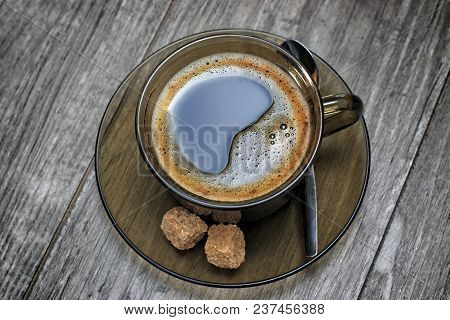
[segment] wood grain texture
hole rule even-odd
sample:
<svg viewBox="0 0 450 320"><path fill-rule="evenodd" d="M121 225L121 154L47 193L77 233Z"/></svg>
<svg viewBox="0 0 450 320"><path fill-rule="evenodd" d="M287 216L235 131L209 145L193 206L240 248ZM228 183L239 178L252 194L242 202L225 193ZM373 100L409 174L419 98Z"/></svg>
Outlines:
<svg viewBox="0 0 450 320"><path fill-rule="evenodd" d="M450 211L449 197L450 183L450 126L450 116L448 109L450 102L450 84L448 80L442 91L442 95L438 105L434 112L403 190L384 236L383 240L361 294L361 298L370 299L449 299L448 292L445 292L450 269L450 253L449 249L450 231L449 215Z"/></svg>
<svg viewBox="0 0 450 320"><path fill-rule="evenodd" d="M274 215L256 223L242 223L242 227L246 238L246 263L234 272L222 272L210 265L205 258L202 245L198 245L192 250L181 252L174 249L163 236L160 229L162 215L169 209L176 205L176 201L148 171L147 167L139 153L135 139L135 111L140 97L137 91L122 87L111 102L104 119L108 119L114 114L114 122L104 121L101 128L98 161L99 182L110 211L119 227L141 252L161 265L175 272L200 280L227 284L260 280L275 276L293 269L307 262L304 250L301 213L297 201L293 201ZM315 162L316 180L319 190L317 202L319 210L318 228L320 229L319 252L332 242L350 217L358 201L364 184L367 161L366 136L361 122L344 131L324 139ZM136 69L126 81L128 87L141 88L147 79L149 74L168 53L185 43L194 40L198 35L172 44L155 54ZM330 71L323 63L318 61L322 81L327 82L326 86L321 88L321 93L327 95L348 90L344 84L330 75ZM268 38L280 44L283 40L273 36ZM261 264L260 257L272 257ZM269 37L267 34L254 33L259 36ZM352 176L348 175L348 171L353 171ZM118 104L121 108L116 112ZM293 194L299 193L294 189Z"/></svg>
<svg viewBox="0 0 450 320"><path fill-rule="evenodd" d="M149 44L168 6L168 2L133 4L86 2L52 2L38 1L29 3L13 1L2 4L0 8L1 31L0 102L2 110L0 137L0 174L2 178L0 185L0 284L0 297L5 298L20 298L26 290L35 271L47 248L94 153L96 130L107 102L122 79L146 51L141 42Z"/></svg>
<svg viewBox="0 0 450 320"><path fill-rule="evenodd" d="M414 1L365 3L354 1L337 2L319 1L209 2L173 1L157 32L147 54L177 38L203 30L227 27L242 27L260 29L301 40L333 65L366 104L366 116L372 143L372 170L369 188L361 212L348 233L330 253L315 265L294 277L256 289L228 290L199 287L174 279L151 267L130 250L116 233L105 214L98 195L92 165L88 170L85 182L81 185L57 238L30 293L31 298L292 298L357 298L365 283L362 297L380 296L380 292L390 292L386 287L404 277L408 293L402 296L428 298L446 294L439 291L416 288L409 282L421 278L404 276L402 264L409 258L395 260L383 247L378 251L386 228L400 206L396 206L449 70L449 34L448 25L450 10L447 1L419 3ZM374 275L381 261L394 259L395 271L388 274L395 279L372 292ZM14 276L8 276L2 295L13 296L12 292L21 292L23 283L16 283ZM16 232L12 225L2 235L2 246L21 245L20 240L10 241ZM3 270L17 275L29 271L19 263L13 264L6 262ZM47 228L48 214L35 217L28 214L27 219L34 219ZM90 142L64 136L70 145L77 141L85 148L91 148ZM71 187L59 196L69 199L75 188ZM439 266L430 265L430 272L445 272ZM12 38L2 34L2 43L12 43ZM442 276L428 277L426 281L442 281ZM441 245L429 239L430 250ZM392 236L396 234L391 223L388 229ZM440 288L438 284L430 283L429 288ZM75 166L83 162L79 158L75 158ZM61 188L61 182L55 181L55 188ZM75 171L78 175L74 180L80 180L82 173ZM37 192L28 188L33 198ZM55 166L48 165L47 170L54 170ZM72 99L80 98L79 94L73 94ZM36 236L31 234L28 245ZM85 134L95 134L86 128ZM105 89L99 83L97 90ZM106 100L97 105L106 106ZM35 73L42 77L43 71ZM376 255L374 267L370 268ZM404 242L404 247L413 244ZM23 260L31 258L25 254Z"/></svg>
<svg viewBox="0 0 450 320"><path fill-rule="evenodd" d="M393 5L367 7L353 3L342 4L342 19L333 18L337 8L321 4L301 3L295 6L289 3L263 4L258 9L232 3L175 3L172 6L156 37L155 46L170 42L172 38L207 29L230 26L252 27L298 38L299 29L304 36L300 38L317 52L330 60L351 84L354 91L361 95L367 106L367 117L372 139L373 161L371 183L364 207L351 231L333 251L315 266L290 279L254 290L248 289L230 291L198 287L174 279L149 267L132 253L118 238L110 235L107 218L92 213L102 211L101 204L93 205L98 199L90 172L90 182L84 186L65 229L71 235L70 239L64 236L57 242L31 297L152 298L247 298L265 297L284 298L354 298L358 295L407 175L448 70L448 58L444 53L449 49L445 23L448 19L448 10L442 3L440 7L417 7L410 2ZM89 237L85 234L78 236L75 227L88 223L93 229ZM99 236L102 247L93 248L87 244ZM85 256L76 256L70 248L85 250ZM72 269L68 260L83 264L82 268ZM330 46L328 41L336 38L341 45ZM427 29L417 20L426 16ZM58 284L51 283L51 279L64 279ZM313 12L314 23L305 12ZM93 264L93 257L103 257ZM378 31L378 25L383 25L384 31ZM381 45L390 40L388 44L380 50ZM234 12L242 12L238 19ZM373 51L366 60L361 59ZM279 10L274 11L271 4Z"/></svg>

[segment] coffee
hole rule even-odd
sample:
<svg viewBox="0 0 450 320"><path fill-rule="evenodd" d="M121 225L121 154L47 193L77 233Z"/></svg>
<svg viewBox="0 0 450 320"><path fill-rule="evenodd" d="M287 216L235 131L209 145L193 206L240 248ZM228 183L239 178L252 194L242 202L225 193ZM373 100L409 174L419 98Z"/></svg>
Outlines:
<svg viewBox="0 0 450 320"><path fill-rule="evenodd" d="M169 112L172 118L174 137L181 154L199 170L208 173L218 174L224 170L230 158L229 154L235 135L255 122L266 112L273 102L270 92L261 84L249 78L239 75L225 75L221 74L212 76L205 73L191 81L178 92L169 107Z"/></svg>
<svg viewBox="0 0 450 320"><path fill-rule="evenodd" d="M175 74L166 85L157 100L152 117L152 138L157 158L161 166L172 179L187 191L211 200L230 202L250 200L269 193L285 182L301 164L309 144L311 126L308 106L301 94L297 84L289 75L267 60L249 54L225 53L206 57L192 63Z"/></svg>

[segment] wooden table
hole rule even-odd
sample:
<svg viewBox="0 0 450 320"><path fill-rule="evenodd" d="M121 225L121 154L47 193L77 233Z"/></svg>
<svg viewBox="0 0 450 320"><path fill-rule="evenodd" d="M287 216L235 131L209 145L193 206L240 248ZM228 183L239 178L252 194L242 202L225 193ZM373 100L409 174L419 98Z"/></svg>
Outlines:
<svg viewBox="0 0 450 320"><path fill-rule="evenodd" d="M450 85L448 81L450 42L450 7L448 1L208 1L166 1L4 1L0 6L0 97L1 117L0 124L0 299L41 298L207 299L212 298L346 299L409 298L446 299L450 297L449 271L450 253L449 192L450 168L449 123ZM199 31L229 27L257 29L299 39L334 66L354 91L364 100L372 150L371 176L366 196L359 214L346 235L325 257L308 269L284 280L261 287L237 290L207 288L190 284L173 278L147 264L130 249L113 228L103 208L96 185L93 161L96 136L101 117L114 91L130 70L151 53L174 40Z"/></svg>

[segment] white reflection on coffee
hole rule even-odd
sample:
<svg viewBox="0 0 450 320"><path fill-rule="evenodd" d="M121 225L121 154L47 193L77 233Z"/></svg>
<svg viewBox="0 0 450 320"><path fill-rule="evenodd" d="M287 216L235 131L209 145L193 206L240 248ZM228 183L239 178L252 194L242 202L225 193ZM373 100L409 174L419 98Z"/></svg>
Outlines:
<svg viewBox="0 0 450 320"><path fill-rule="evenodd" d="M198 81L194 81L181 89L174 98L169 108L175 134L175 140L182 155L194 166L199 170L206 173L218 174L224 170L229 162L231 146L236 134L253 124L267 112L273 102L270 92L261 84L251 79L241 76L220 76Z"/></svg>

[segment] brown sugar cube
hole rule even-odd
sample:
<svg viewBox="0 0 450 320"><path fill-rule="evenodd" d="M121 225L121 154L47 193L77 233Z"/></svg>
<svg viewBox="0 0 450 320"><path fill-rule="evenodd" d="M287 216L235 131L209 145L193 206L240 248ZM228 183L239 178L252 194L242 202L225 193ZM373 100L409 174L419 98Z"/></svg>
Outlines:
<svg viewBox="0 0 450 320"><path fill-rule="evenodd" d="M212 210L205 207L196 206L191 205L189 208L194 214L202 216L206 216L211 214Z"/></svg>
<svg viewBox="0 0 450 320"><path fill-rule="evenodd" d="M197 205L193 205L193 204L185 200L178 197L177 198L177 199L183 207L184 207L193 213L197 215L204 216L210 215L212 212L212 210L208 208Z"/></svg>
<svg viewBox="0 0 450 320"><path fill-rule="evenodd" d="M167 239L171 242L174 247L181 250L189 249L195 246L196 243L202 239L208 228L205 222L196 215L191 213L186 209L180 206L179 207L175 207L165 213L162 220L161 227L162 230Z"/></svg>
<svg viewBox="0 0 450 320"><path fill-rule="evenodd" d="M235 225L225 225L221 224L211 226L208 231L208 238L206 242L205 249L208 262L220 268L235 269L239 267L245 260L245 244L244 235L240 228Z"/></svg>
<svg viewBox="0 0 450 320"><path fill-rule="evenodd" d="M230 223L235 224L239 222L241 218L241 212L239 211L234 211L218 210L214 210L212 214L212 218L215 222L222 223Z"/></svg>

